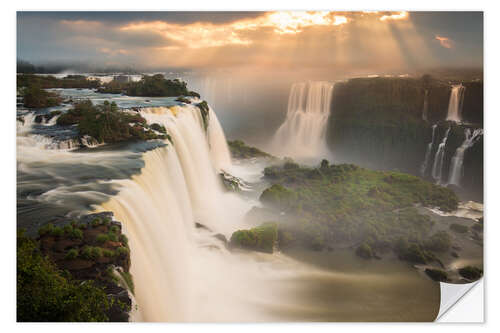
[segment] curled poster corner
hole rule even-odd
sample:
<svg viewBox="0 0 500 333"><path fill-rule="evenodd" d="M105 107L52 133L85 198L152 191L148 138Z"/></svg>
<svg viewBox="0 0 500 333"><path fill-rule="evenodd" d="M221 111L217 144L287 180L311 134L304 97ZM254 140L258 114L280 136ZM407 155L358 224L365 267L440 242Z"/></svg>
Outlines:
<svg viewBox="0 0 500 333"><path fill-rule="evenodd" d="M465 318L461 319L455 319L448 316L450 309L454 308L457 303L461 302L461 299L470 292L472 288L477 287L475 286L480 285L482 291L483 279L480 280L466 284L460 284L440 283L441 298L440 305L440 309L437 317L436 318L436 322L483 322L483 310L482 303L480 309L476 309L476 304L472 304L468 305L468 309L474 309L481 312L477 317L475 320L469 320ZM481 303L483 298L481 292Z"/></svg>

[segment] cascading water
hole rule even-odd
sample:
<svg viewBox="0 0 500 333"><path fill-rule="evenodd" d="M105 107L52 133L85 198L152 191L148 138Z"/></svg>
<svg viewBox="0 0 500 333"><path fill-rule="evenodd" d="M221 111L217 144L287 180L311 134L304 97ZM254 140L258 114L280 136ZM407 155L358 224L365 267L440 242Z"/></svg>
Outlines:
<svg viewBox="0 0 500 333"><path fill-rule="evenodd" d="M434 158L434 162L432 171L432 175L435 180L439 183L441 183L443 165L444 163L444 159L446 143L451 129L451 128L452 127L448 128L444 136L442 141L439 145L436 153Z"/></svg>
<svg viewBox="0 0 500 333"><path fill-rule="evenodd" d="M483 129L476 129L472 132L470 128L465 128L465 139L461 146L457 148L457 149L451 161L450 171L449 184L453 184L459 186L463 175L463 163L465 152L475 144L483 133Z"/></svg>
<svg viewBox="0 0 500 333"><path fill-rule="evenodd" d="M428 119L428 91L427 89L425 90L424 101L422 113L422 119L425 121L429 120Z"/></svg>
<svg viewBox="0 0 500 333"><path fill-rule="evenodd" d="M280 126L275 135L272 143L273 151L282 155L294 157L316 157L327 154L326 139L326 132L328 119L330 112L334 84L327 82L320 81L318 82L305 82L293 84L290 93L289 97L287 114L284 123Z"/></svg>
<svg viewBox="0 0 500 333"><path fill-rule="evenodd" d="M448 112L446 120L458 122L462 121L461 115L465 88L462 84L452 86L448 108Z"/></svg>
<svg viewBox="0 0 500 333"><path fill-rule="evenodd" d="M249 228L243 216L255 202L247 202L233 193L224 192L217 174L217 166L231 167L229 155L223 133L214 112L209 113L210 120L207 134L204 130L203 120L196 106L189 105L181 107L142 108L141 115L149 121L163 124L172 138L173 144L144 153L145 164L140 174L126 180L118 181L122 188L119 194L101 205L97 210L110 210L114 212L116 219L123 222L125 231L130 239L132 265L131 270L135 283L135 296L140 310L133 319L149 321L205 321L250 320L256 308L254 302L274 303L273 293L265 285L273 285L273 281L264 282L261 274L266 265L252 260L246 260L237 255L228 253L222 242L213 236L218 233L228 236L238 228ZM206 228L195 229L195 222L203 224ZM250 290L242 299L242 288ZM245 260L245 265L241 265L241 260Z"/></svg>
<svg viewBox="0 0 500 333"><path fill-rule="evenodd" d="M435 131L436 131L437 126L436 124L432 126L432 138L430 143L428 144L427 149L425 155L424 162L422 163L420 171L422 176L425 176L430 160L430 158L433 146L434 146L435 135Z"/></svg>

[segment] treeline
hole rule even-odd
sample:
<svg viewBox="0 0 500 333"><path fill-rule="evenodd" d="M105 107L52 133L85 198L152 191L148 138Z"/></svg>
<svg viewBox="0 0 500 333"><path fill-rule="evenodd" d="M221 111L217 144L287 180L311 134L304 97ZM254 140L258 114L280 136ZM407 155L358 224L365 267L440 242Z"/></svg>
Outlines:
<svg viewBox="0 0 500 333"><path fill-rule="evenodd" d="M121 93L130 96L157 97L166 97L187 96L200 97L198 93L187 90L187 83L177 79L171 80L167 79L161 74L157 74L150 76L145 74L139 82L124 82L117 80L113 80L99 88L97 92L104 93L112 93L116 94Z"/></svg>

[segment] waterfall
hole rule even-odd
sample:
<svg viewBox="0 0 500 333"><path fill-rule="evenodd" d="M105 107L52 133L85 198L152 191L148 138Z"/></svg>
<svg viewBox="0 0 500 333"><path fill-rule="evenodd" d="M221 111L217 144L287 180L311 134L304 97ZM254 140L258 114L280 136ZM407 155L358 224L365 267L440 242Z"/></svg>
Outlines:
<svg viewBox="0 0 500 333"><path fill-rule="evenodd" d="M425 90L424 101L422 113L422 119L425 121L429 120L428 119L428 91L427 89Z"/></svg>
<svg viewBox="0 0 500 333"><path fill-rule="evenodd" d="M457 148L457 149L451 161L450 171L449 184L460 186L460 182L463 176L463 161L466 150L472 147L477 140L483 135L483 129L476 129L472 132L470 128L465 128L465 139L461 146Z"/></svg>
<svg viewBox="0 0 500 333"><path fill-rule="evenodd" d="M221 127L214 112L210 111L210 120L207 134L204 129L203 120L198 109L192 105L181 107L160 107L144 108L139 112L150 123L159 123L165 126L172 139L172 144L146 152L143 157L145 164L140 173L130 179L114 181L121 186L120 192L96 209L114 211L116 219L123 222L125 232L130 239L131 255L131 270L135 283L135 296L140 310L134 320L163 321L224 320L219 316L239 318L245 313L249 313L248 304L238 305L228 303L228 299L240 301L241 288L249 288L253 282L244 279L255 279L258 283L259 270L250 262L243 272L235 268L239 259L229 255L222 242L212 236L218 232L229 237L235 229L249 226L243 224L243 216L253 203L245 201L233 193L225 193L219 180L217 166L231 167L229 154ZM195 228L195 221L207 227L201 230ZM262 297L269 298L270 291L264 288ZM253 295L259 287L255 285L251 288ZM220 278L224 278L224 283L220 284Z"/></svg>
<svg viewBox="0 0 500 333"><path fill-rule="evenodd" d="M449 127L446 132L441 143L439 145L436 153L434 158L434 162L432 171L432 175L435 180L439 183L441 182L442 173L443 165L444 161L445 149L446 144L451 127Z"/></svg>
<svg viewBox="0 0 500 333"><path fill-rule="evenodd" d="M464 95L465 88L462 84L452 86L449 103L448 109L447 120L458 122L462 121L461 117Z"/></svg>
<svg viewBox="0 0 500 333"><path fill-rule="evenodd" d="M430 143L428 144L424 160L421 166L421 175L424 176L425 176L430 160L430 158L433 146L434 146L435 135L435 131L437 127L437 126L435 123L432 127L432 138Z"/></svg>
<svg viewBox="0 0 500 333"><path fill-rule="evenodd" d="M274 137L272 145L272 150L279 154L294 157L314 157L327 152L326 141L326 135L327 123L330 112L334 84L328 82L320 81L318 82L308 82L296 83L292 85L289 97L287 113L285 121L279 128Z"/></svg>

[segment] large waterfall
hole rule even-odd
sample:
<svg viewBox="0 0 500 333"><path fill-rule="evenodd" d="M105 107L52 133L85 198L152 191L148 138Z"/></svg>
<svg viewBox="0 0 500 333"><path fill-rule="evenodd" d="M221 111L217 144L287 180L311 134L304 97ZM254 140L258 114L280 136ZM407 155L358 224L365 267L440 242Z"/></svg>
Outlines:
<svg viewBox="0 0 500 333"><path fill-rule="evenodd" d="M451 161L449 181L449 184L460 186L460 182L463 176L463 163L464 157L466 150L472 147L476 141L478 141L481 135L483 135L483 129L476 129L472 132L470 128L465 128L465 139L461 146L457 148L457 149Z"/></svg>
<svg viewBox="0 0 500 333"><path fill-rule="evenodd" d="M454 121L457 122L461 122L462 118L461 119L461 114L463 102L465 88L462 84L452 86L449 103L447 116L446 120Z"/></svg>
<svg viewBox="0 0 500 333"><path fill-rule="evenodd" d="M273 150L281 155L296 157L316 157L327 154L326 139L326 132L328 119L330 112L334 84L328 82L320 81L318 82L308 82L296 83L292 85L289 97L286 119L276 132L273 141Z"/></svg>
<svg viewBox="0 0 500 333"><path fill-rule="evenodd" d="M114 212L116 219L123 222L124 229L130 240L131 254L131 271L135 284L135 296L139 311L133 315L133 320L156 321L180 321L275 320L268 308L265 313L263 306L270 304L276 306L294 293L275 284L284 280L275 278L280 266L278 257L261 254L229 253L221 240L214 236L220 233L228 237L237 229L250 227L243 216L256 202L223 190L217 174L218 168L223 167L230 171L231 163L224 136L214 112L210 111L208 133L204 129L203 120L198 109L194 105L183 106L143 108L140 114L149 121L163 124L172 138L172 144L146 152L143 157L145 164L140 173L129 179L116 181L121 187L120 193L99 206L97 210L109 210ZM204 228L196 228L195 223L204 224ZM264 261L258 256L267 256Z"/></svg>
<svg viewBox="0 0 500 333"><path fill-rule="evenodd" d="M434 145L435 137L435 133L437 126L435 123L432 127L432 138L430 143L428 144L423 163L422 162L421 169L421 175L424 176L425 176L430 160L432 149Z"/></svg>
<svg viewBox="0 0 500 333"><path fill-rule="evenodd" d="M452 127L449 127L446 132L441 143L439 145L436 153L434 158L434 162L432 171L432 175L435 180L439 183L441 183L443 166L444 162L445 150L446 144L451 128Z"/></svg>

